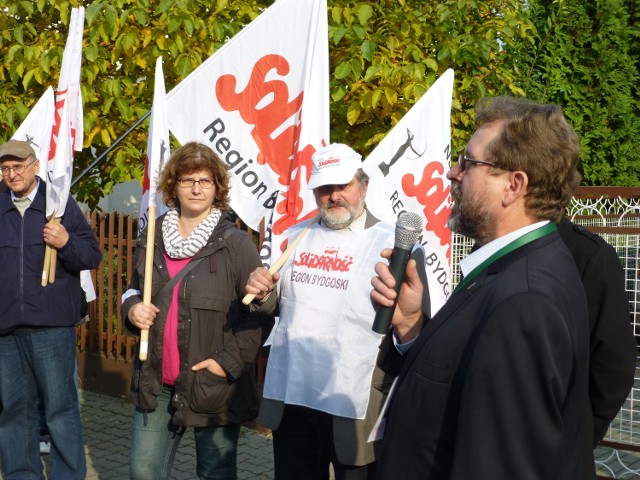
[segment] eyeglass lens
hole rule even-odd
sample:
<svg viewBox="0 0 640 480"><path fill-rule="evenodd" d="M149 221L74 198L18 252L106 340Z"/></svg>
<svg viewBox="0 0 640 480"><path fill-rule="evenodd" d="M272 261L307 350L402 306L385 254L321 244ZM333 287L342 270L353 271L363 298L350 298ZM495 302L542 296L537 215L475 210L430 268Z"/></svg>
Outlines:
<svg viewBox="0 0 640 480"><path fill-rule="evenodd" d="M198 183L200 187L204 189L208 189L212 187L215 182L211 179L201 179L197 180L190 178L178 179L178 184L183 187L190 188L196 183Z"/></svg>
<svg viewBox="0 0 640 480"><path fill-rule="evenodd" d="M0 167L0 171L4 177L4 175L9 175L12 170L15 174L21 175L20 174L24 173L26 167L30 165L31 165L31 163L27 165L23 164L18 164L11 166L4 166Z"/></svg>

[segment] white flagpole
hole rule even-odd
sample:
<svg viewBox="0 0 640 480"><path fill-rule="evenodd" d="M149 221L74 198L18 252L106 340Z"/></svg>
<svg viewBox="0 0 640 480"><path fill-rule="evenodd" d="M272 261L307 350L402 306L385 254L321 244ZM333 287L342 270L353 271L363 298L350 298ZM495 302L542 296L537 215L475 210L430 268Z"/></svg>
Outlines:
<svg viewBox="0 0 640 480"><path fill-rule="evenodd" d="M162 59L160 56L156 62L154 89L154 96L150 124L147 151L147 168L149 187L148 194L147 231L145 261L145 273L143 291L143 305L151 306L152 273L153 269L154 245L156 216L157 210L156 199L157 181L164 162L169 153L169 134L166 111L166 93L162 65ZM149 329L143 329L140 336L139 359L145 361L148 355L148 345Z"/></svg>

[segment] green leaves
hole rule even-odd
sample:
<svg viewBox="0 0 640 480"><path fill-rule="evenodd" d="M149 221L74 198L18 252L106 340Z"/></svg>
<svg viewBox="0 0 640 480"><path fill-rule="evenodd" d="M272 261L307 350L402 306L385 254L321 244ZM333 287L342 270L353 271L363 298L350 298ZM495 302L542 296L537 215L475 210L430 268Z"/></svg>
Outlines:
<svg viewBox="0 0 640 480"><path fill-rule="evenodd" d="M581 138L581 166L584 185L638 185L640 178L637 153L640 149L640 109L637 86L640 82L638 71L638 31L628 13L629 3L619 0L599 2L592 8L587 4L575 0L556 3L533 2L529 11L536 33L536 40L532 43L524 39L516 39L511 46L510 54L519 67L519 77L513 90L543 101L560 105Z"/></svg>
<svg viewBox="0 0 640 480"><path fill-rule="evenodd" d="M357 14L360 25L366 25L372 17L374 12L372 6L365 4L361 4L357 9Z"/></svg>
<svg viewBox="0 0 640 480"><path fill-rule="evenodd" d="M24 44L23 32L23 28L22 26L18 26L14 29L13 34L14 38L17 43L22 45L23 44Z"/></svg>
<svg viewBox="0 0 640 480"><path fill-rule="evenodd" d="M473 128L473 117L467 113L481 96L509 90L518 91L509 72L515 67L505 61L505 46L515 37L530 41L535 30L524 14L523 3L515 0L498 1L463 1L419 2L397 1L368 2L341 0L330 0L329 28L332 77L331 86L332 110L332 141L344 141L366 155L388 131L428 89L447 68L452 68L457 72L452 127L453 142L462 146L467 141Z"/></svg>
<svg viewBox="0 0 640 480"><path fill-rule="evenodd" d="M582 159L585 183L639 184L636 155L640 150L638 94L638 29L628 18L623 0L598 1L592 12L576 0L558 2L510 0L443 0L438 2L399 0L328 0L330 65L331 141L344 141L366 156L448 67L455 70L452 122L452 149L460 150L473 131L473 106L482 96L510 93L562 104L580 134L583 144ZM168 91L275 0L94 0L86 2L82 76L85 123L85 151L76 157L76 169L81 172L93 159L91 151L102 153L152 106L153 67L158 56L163 55L165 80ZM7 3L0 20L0 140L9 138L48 85L57 86L71 9L79 0L18 0ZM140 127L110 152L109 160L79 186L78 192L93 203L96 190L105 192L123 178L140 178L148 131Z"/></svg>
<svg viewBox="0 0 640 480"><path fill-rule="evenodd" d="M371 62L377 47L377 44L370 40L366 39L362 42L361 49L361 53L364 60Z"/></svg>
<svg viewBox="0 0 640 480"><path fill-rule="evenodd" d="M93 25L102 7L102 2L98 1L95 1L85 8L85 21L89 26Z"/></svg>

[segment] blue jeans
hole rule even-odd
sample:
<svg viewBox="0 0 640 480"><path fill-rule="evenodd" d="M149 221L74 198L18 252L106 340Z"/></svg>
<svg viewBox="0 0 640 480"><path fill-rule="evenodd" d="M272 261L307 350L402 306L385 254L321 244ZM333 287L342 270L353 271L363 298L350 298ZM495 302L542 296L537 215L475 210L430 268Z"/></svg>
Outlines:
<svg viewBox="0 0 640 480"><path fill-rule="evenodd" d="M177 450L185 429L174 425L171 420L174 408L171 404L173 389L165 386L158 397L158 406L155 410L145 411L136 408L133 419L132 442L130 452L130 478L134 480L156 480L169 478ZM239 437L240 425L233 424L224 426L194 427L196 449L197 473L199 479L232 480L237 479L237 445Z"/></svg>
<svg viewBox="0 0 640 480"><path fill-rule="evenodd" d="M50 480L84 479L86 474L85 457L76 387L74 381L74 372L76 360L75 327L64 327L38 330L29 334L0 336L0 403L2 407L0 414L0 462L4 480L43 478L43 469L39 453L39 415L37 405L38 394L42 397L52 445Z"/></svg>
<svg viewBox="0 0 640 480"><path fill-rule="evenodd" d="M46 437L49 437L49 433L48 428L46 422L46 415L44 407L44 402L41 396L39 394L37 405L39 415L40 427L40 434L41 440ZM76 361L74 371L74 383L76 388L77 396L78 403L80 404L80 400L78 380L78 372L77 359Z"/></svg>

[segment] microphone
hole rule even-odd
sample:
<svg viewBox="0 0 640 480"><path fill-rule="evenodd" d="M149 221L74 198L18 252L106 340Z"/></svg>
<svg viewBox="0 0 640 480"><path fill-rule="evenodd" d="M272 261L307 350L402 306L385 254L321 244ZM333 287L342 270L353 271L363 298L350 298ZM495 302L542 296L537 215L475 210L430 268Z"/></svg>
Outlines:
<svg viewBox="0 0 640 480"><path fill-rule="evenodd" d="M399 215L396 225L394 248L390 259L389 268L391 273L396 281L395 292L398 293L405 276L405 272L406 266L411 254L413 247L418 240L423 229L423 224L420 215L413 212L404 212ZM392 307L380 306L376 313L372 328L376 333L385 334L389 331L398 296Z"/></svg>

